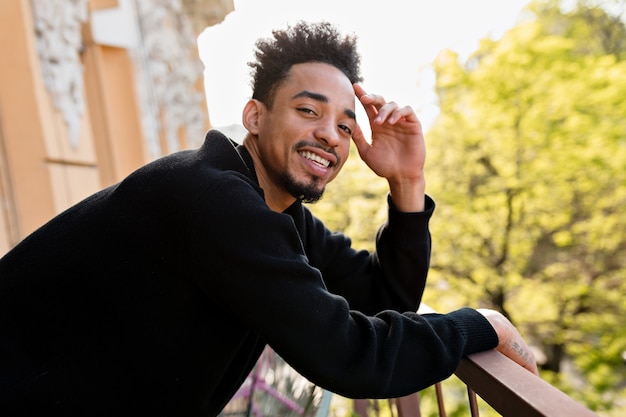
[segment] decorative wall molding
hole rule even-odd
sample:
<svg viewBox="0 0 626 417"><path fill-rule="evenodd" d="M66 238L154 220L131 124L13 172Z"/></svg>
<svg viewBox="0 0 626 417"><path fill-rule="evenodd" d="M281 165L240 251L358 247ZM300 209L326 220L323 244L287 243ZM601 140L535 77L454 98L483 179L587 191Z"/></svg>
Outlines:
<svg viewBox="0 0 626 417"><path fill-rule="evenodd" d="M162 133L167 143L167 151L172 152L181 149L180 134L184 131L189 146L199 146L203 141L208 118L204 104L205 100L204 93L198 90L203 74L203 68L197 52L197 34L207 26L218 23L234 9L233 0L119 0L121 6L130 7L130 13L135 14L139 42L128 50L137 64L138 92L142 115L142 123L150 157L157 157L163 154L159 138ZM89 19L88 0L31 0L38 50L45 84L55 106L62 114L68 129L68 134L72 147L78 147L82 116L85 109L83 67L80 57L82 46L81 25Z"/></svg>
<svg viewBox="0 0 626 417"><path fill-rule="evenodd" d="M145 99L143 109L161 121L169 152L181 149L179 138L181 130L185 131L189 146L194 147L199 146L203 141L208 118L204 105L205 98L201 91L197 91L196 86L203 75L203 68L197 53L197 40L191 23L186 14L180 0L141 0L136 2L139 24L141 44L136 54L142 62L142 72L145 78L142 95L152 95L158 107L145 109Z"/></svg>
<svg viewBox="0 0 626 417"><path fill-rule="evenodd" d="M80 59L82 48L81 24L88 19L87 0L67 0L61 1L39 0L31 0L38 50L45 84L52 98L53 104L62 114L68 129L68 135L72 146L77 147L79 143L80 128L81 118L85 108L83 78L83 66Z"/></svg>
<svg viewBox="0 0 626 417"><path fill-rule="evenodd" d="M182 0L182 4L188 17L192 23L195 34L200 34L206 27L215 25L223 21L227 14L234 11L234 0Z"/></svg>

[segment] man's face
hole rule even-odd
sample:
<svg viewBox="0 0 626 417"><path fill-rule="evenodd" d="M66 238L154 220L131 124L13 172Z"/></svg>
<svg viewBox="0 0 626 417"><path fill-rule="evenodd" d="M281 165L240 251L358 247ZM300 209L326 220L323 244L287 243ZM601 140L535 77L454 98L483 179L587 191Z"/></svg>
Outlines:
<svg viewBox="0 0 626 417"><path fill-rule="evenodd" d="M272 108L265 108L259 120L258 147L264 171L274 190L302 200L312 202L321 198L326 184L335 178L348 157L351 137L356 128L354 90L348 78L336 67L321 63L303 63L292 67L286 80L277 88Z"/></svg>

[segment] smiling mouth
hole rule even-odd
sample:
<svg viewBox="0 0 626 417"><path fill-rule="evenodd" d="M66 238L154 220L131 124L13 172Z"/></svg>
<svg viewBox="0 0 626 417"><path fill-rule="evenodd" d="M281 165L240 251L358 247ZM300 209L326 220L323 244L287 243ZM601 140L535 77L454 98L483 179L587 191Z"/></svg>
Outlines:
<svg viewBox="0 0 626 417"><path fill-rule="evenodd" d="M303 157L316 163L317 164L322 167L327 168L331 165L331 161L323 158L316 154L312 152L308 151L300 151L299 154Z"/></svg>

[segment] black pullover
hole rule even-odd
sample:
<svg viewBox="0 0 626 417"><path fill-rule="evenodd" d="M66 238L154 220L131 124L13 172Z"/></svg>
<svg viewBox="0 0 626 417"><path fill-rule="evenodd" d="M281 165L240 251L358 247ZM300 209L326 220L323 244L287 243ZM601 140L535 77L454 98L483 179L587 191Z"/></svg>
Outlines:
<svg viewBox="0 0 626 417"><path fill-rule="evenodd" d="M120 183L97 193L62 213L21 242L0 260L0 415L5 416L103 416L216 416L246 378L266 343L309 380L329 390L353 398L392 398L415 392L451 375L462 356L497 346L497 335L483 316L470 308L443 315L416 315L424 289L431 251L428 223L435 205L429 197L425 213L400 213L390 202L388 220L377 235L375 253L354 250L348 237L330 231L298 201L281 214L271 211L265 203L249 154L217 131L210 131L201 149L176 153L144 166Z"/></svg>

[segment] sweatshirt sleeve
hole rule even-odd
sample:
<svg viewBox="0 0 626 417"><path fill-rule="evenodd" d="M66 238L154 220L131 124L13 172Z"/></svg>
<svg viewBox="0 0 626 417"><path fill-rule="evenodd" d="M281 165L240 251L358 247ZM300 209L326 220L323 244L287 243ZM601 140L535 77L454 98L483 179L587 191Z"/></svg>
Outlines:
<svg viewBox="0 0 626 417"><path fill-rule="evenodd" d="M310 264L320 270L324 281L329 291L346 298L353 309L372 314L388 309L399 311L416 311L419 306L426 282L429 267L431 250L431 240L428 225L435 207L434 201L430 197L426 197L426 208L423 212L413 213L404 213L397 210L388 197L388 221L380 227L376 236L376 251L372 253L352 249L350 238L340 233L332 233L317 219L311 216L307 223L306 230L299 232L305 241L305 247Z"/></svg>
<svg viewBox="0 0 626 417"><path fill-rule="evenodd" d="M193 226L188 247L190 264L186 273L192 275L208 299L221 306L224 316L221 320L234 326L245 326L258 335L283 357L291 366L314 383L332 391L353 398L392 398L415 392L449 376L456 368L462 356L497 346L497 336L487 320L475 310L464 309L444 315L419 315L411 311L386 310L373 314L353 309L347 299L328 290L320 269L311 265L293 220L290 216L270 211L260 195L243 182L223 181L210 192L220 198L205 198L196 206L190 222ZM404 222L399 222L397 231L393 214L380 239L402 240ZM415 227L424 229L424 219L415 220ZM328 265L340 265L338 258ZM357 281L357 274L349 279Z"/></svg>

